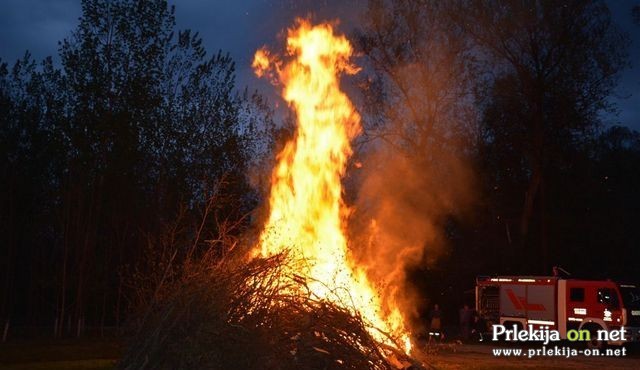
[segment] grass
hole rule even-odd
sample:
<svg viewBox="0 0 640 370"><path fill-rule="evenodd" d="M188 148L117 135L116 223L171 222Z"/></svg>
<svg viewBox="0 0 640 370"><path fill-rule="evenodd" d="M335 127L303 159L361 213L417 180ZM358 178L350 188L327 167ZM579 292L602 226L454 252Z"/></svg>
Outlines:
<svg viewBox="0 0 640 370"><path fill-rule="evenodd" d="M640 369L640 359L637 353L633 353L625 357L609 357L603 356L589 357L581 355L569 358L561 357L544 356L531 358L519 357L494 357L491 352L492 345L462 345L454 351L444 350L428 356L429 363L434 369L443 370L516 370L526 369L537 370L577 370L581 369L594 370L617 370Z"/></svg>
<svg viewBox="0 0 640 370"><path fill-rule="evenodd" d="M94 360L64 361L54 361L36 362L16 364L4 364L0 365L0 369L13 370L109 370L115 368L116 360L99 359Z"/></svg>
<svg viewBox="0 0 640 370"><path fill-rule="evenodd" d="M100 370L115 369L117 361L121 358L122 346L119 340L86 340L61 340L14 341L0 345L0 370ZM480 345L464 345L454 351L444 350L436 354L428 355L425 359L434 369L443 370L509 370L524 369L571 370L582 369L599 370L603 369L612 370L618 370L635 368L640 369L640 353L635 352L624 358L598 357L590 357L564 358L554 357L527 359L494 357L489 353L492 346Z"/></svg>
<svg viewBox="0 0 640 370"><path fill-rule="evenodd" d="M64 340L54 341L48 340L18 341L0 344L0 370L24 370L28 369L39 370L55 370L59 369L80 370L101 370L114 369L120 356L121 346L117 340L88 340Z"/></svg>

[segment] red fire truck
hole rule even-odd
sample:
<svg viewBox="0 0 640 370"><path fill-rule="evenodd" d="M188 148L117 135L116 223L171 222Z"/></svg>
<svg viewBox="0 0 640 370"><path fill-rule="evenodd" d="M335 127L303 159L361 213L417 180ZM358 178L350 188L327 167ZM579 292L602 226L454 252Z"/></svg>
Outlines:
<svg viewBox="0 0 640 370"><path fill-rule="evenodd" d="M562 339L566 339L566 334L569 329L588 330L593 334L599 330L616 330L624 326L626 334L626 342L640 340L640 287L633 284L620 283L609 280L587 280L547 276L497 276L493 277L478 277L476 283L476 309L480 317L490 324L500 324L512 328L514 324L520 329L526 329L531 324L535 330L546 326L550 330L558 330ZM592 341L589 345L598 347L603 344L595 341L596 335L591 335ZM608 344L624 344L620 341Z"/></svg>

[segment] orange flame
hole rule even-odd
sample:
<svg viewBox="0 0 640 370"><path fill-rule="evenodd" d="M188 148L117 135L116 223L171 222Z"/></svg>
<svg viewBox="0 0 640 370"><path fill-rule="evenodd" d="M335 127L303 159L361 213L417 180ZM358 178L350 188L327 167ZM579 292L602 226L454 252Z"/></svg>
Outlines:
<svg viewBox="0 0 640 370"><path fill-rule="evenodd" d="M278 155L278 162L272 174L270 200L270 213L254 253L267 257L287 250L294 258L304 261L304 269L289 272L305 277L310 291L319 298L329 300L360 314L371 328L370 332L377 341L395 346L394 342L380 332L389 333L408 353L411 344L399 309L387 303L384 310L378 293L368 279L363 268L359 268L350 258L345 233L345 223L350 211L343 201L341 180L352 152L350 142L361 132L360 117L347 96L340 88L339 75L356 73L358 69L349 62L352 52L351 44L344 36L336 35L331 24L312 25L308 20L297 19L295 28L288 30L287 55L291 60L284 65L264 49L257 50L252 64L258 76L268 76L271 69L283 87L283 97L297 113L297 133Z"/></svg>

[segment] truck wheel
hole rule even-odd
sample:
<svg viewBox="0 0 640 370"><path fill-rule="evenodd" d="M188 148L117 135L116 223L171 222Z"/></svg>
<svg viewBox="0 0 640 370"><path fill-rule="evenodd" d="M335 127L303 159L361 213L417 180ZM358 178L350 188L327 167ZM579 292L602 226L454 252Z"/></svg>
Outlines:
<svg viewBox="0 0 640 370"><path fill-rule="evenodd" d="M602 329L599 325L593 324L585 327L584 328L584 329L589 331L590 333L591 340L586 342L586 347L592 350L595 349L600 350L604 349L606 345L605 341L598 340L597 334L598 330Z"/></svg>
<svg viewBox="0 0 640 370"><path fill-rule="evenodd" d="M523 326L520 322L514 321L505 321L503 325L508 328L511 329L513 325L516 325L518 331L523 330ZM498 336L498 340L501 342L505 342L506 334L503 334Z"/></svg>

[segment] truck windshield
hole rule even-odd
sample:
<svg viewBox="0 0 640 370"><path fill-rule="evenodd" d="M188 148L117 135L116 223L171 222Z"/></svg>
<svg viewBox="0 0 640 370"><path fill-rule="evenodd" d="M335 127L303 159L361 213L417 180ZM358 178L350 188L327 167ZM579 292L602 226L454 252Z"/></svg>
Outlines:
<svg viewBox="0 0 640 370"><path fill-rule="evenodd" d="M627 286L621 285L620 290L624 304L628 309L640 309L640 288L633 286Z"/></svg>

